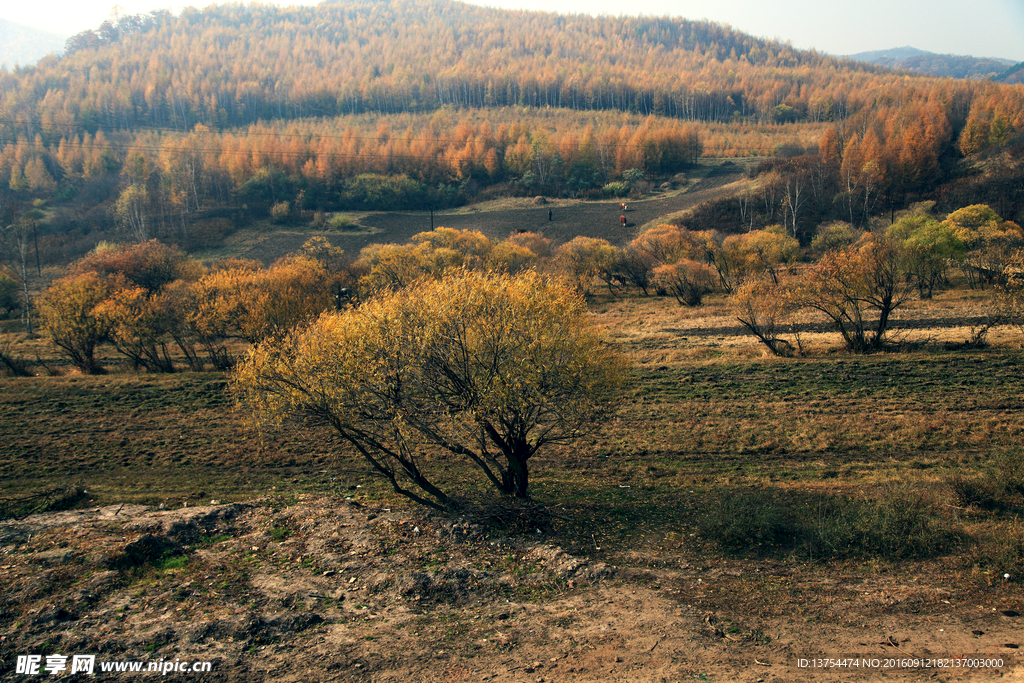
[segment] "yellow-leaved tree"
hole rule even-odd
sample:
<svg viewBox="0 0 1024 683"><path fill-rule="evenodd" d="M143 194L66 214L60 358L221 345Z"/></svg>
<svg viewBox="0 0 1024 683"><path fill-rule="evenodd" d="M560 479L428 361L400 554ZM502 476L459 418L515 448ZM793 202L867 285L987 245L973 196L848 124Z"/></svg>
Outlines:
<svg viewBox="0 0 1024 683"><path fill-rule="evenodd" d="M106 319L108 326L108 338L117 351L132 361L134 367L160 372L174 372L175 368L168 349L170 338L168 331L175 325L173 308L168 305L167 297L162 294L151 294L141 287L125 287L115 291L95 309L97 315Z"/></svg>
<svg viewBox="0 0 1024 683"><path fill-rule="evenodd" d="M1006 269L1016 254L1024 245L1024 233L1016 223L1004 220L988 205L971 205L950 213L941 225L953 231L954 236L967 248L966 257L961 260L961 266L971 286L990 284L1005 285L1007 276Z"/></svg>
<svg viewBox="0 0 1024 683"><path fill-rule="evenodd" d="M111 325L110 318L100 310L102 303L115 291L124 287L124 279L119 277L104 277L93 272L67 276L54 282L44 294L40 307L44 324L52 341L75 366L88 375L102 373L102 368L95 358L95 348L107 339Z"/></svg>
<svg viewBox="0 0 1024 683"><path fill-rule="evenodd" d="M762 230L754 230L743 234L726 237L723 242L722 253L730 263L733 277L737 279L744 277L757 277L763 274L769 276L773 284L778 284L780 271L786 266L792 265L800 256L800 246L797 240L789 236L783 226L775 225Z"/></svg>
<svg viewBox="0 0 1024 683"><path fill-rule="evenodd" d="M785 357L792 356L799 346L799 338L796 334L797 347L781 336L782 326L799 308L795 301L791 288L785 284L763 277L746 280L733 293L732 302L737 320L775 356Z"/></svg>
<svg viewBox="0 0 1024 683"><path fill-rule="evenodd" d="M454 459L467 459L502 493L521 498L529 497L529 460L545 445L571 442L594 430L614 407L614 396L625 380L628 364L590 325L583 296L565 284L530 271L517 276L454 269L439 279L422 279L408 288L377 296L356 309L327 313L282 339L270 340L255 347L236 371L233 384L238 398L261 422L297 418L334 428L398 493L438 510L458 505L441 480Z"/></svg>

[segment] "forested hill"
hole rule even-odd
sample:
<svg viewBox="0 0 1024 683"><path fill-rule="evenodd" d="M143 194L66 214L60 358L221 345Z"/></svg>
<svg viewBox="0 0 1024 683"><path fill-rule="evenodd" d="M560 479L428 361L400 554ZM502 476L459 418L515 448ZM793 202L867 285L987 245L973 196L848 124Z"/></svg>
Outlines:
<svg viewBox="0 0 1024 683"><path fill-rule="evenodd" d="M565 16L547 13L499 10L443 0L380 0L288 8L230 5L123 19L69 39L67 55L1 78L3 120L79 121L88 128L148 125L188 127L197 122L240 126L260 119L339 115L372 111L387 113L428 111L441 106L478 107L516 105L625 110L701 120L728 120L734 116L789 119L830 117L847 101L810 102L807 94L827 90L839 78L850 81L853 92L867 87L879 69L751 37L719 24L664 18ZM796 111L774 109L788 98L804 105Z"/></svg>
<svg viewBox="0 0 1024 683"><path fill-rule="evenodd" d="M1021 62L1012 66L993 78L994 81L1009 84L1019 84L1024 82L1024 62Z"/></svg>
<svg viewBox="0 0 1024 683"><path fill-rule="evenodd" d="M73 231L83 240L113 226L134 239L159 236L208 245L243 220L270 215L282 222L320 220L333 211L442 207L471 201L482 193L605 198L633 191L635 183L670 179L703 156L779 156L762 186L766 220L787 216L795 235L834 215L865 225L873 212L929 196L963 157L1019 143L1024 129L1024 88L991 82L920 77L750 37L723 25L672 18L589 16L489 9L447 0L349 0L306 7L228 5L126 17L68 39L65 53L0 75L0 223L43 220L40 242L58 244ZM196 225L221 220L202 240ZM810 188L816 209L807 211Z"/></svg>
<svg viewBox="0 0 1024 683"><path fill-rule="evenodd" d="M835 58L752 37L719 24L666 17L599 17L491 9L447 0L350 0L307 7L221 5L174 15L164 11L125 17L69 39L64 57L47 57L36 66L0 73L0 133L52 136L56 125L79 127L88 132L150 126L190 130L197 122L219 128L248 125L260 120L334 116L364 113L423 113L448 105L456 108L522 106L621 111L699 121L778 123L839 120L887 100L923 100L937 89L928 81L896 75L881 67ZM959 107L976 92L944 86L943 105Z"/></svg>

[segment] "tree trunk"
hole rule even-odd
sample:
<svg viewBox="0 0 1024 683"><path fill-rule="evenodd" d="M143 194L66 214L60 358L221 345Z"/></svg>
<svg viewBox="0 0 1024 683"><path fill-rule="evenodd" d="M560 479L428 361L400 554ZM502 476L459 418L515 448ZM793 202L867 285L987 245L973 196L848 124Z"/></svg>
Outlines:
<svg viewBox="0 0 1024 683"><path fill-rule="evenodd" d="M505 473L505 492L517 498L529 498L529 485L528 460L532 452L528 444L524 443L516 443L511 452L507 454L509 466Z"/></svg>

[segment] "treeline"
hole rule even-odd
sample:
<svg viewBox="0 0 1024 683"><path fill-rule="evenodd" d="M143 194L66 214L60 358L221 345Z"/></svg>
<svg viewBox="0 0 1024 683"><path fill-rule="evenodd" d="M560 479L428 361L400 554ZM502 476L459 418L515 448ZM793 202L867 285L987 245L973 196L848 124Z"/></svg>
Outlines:
<svg viewBox="0 0 1024 683"><path fill-rule="evenodd" d="M882 347L891 313L912 297L928 298L950 283L949 270L957 267L970 287L1010 286L1021 263L1024 232L986 206L976 205L953 212L940 221L923 208L906 214L884 231L865 232L841 222L822 225L806 249L780 225L733 236L665 224L644 233L623 248L582 236L557 247L539 233L522 232L496 242L476 231L441 228L416 235L408 245L373 244L353 259L321 237L309 240L301 250L265 268L256 262L232 259L205 267L178 249L154 241L131 245L103 245L71 266L69 275L52 283L39 305L45 330L64 356L84 373L102 372L95 353L100 344L109 343L137 369L171 373L183 365L193 370L230 368L236 361L234 339L252 344L278 336L326 311L350 309L384 291L399 291L425 278L439 278L458 268L512 274L534 269L563 279L586 295L599 283L615 296L631 289L644 295L674 296L681 305L696 306L712 291L731 294L742 323L775 353L786 356L798 348L782 337L782 321L799 309L810 308L826 314L850 351L863 352ZM810 264L796 269L799 260Z"/></svg>
<svg viewBox="0 0 1024 683"><path fill-rule="evenodd" d="M97 215L78 208L61 221L65 231L83 222L115 222L123 235L142 242L155 236L192 246L211 245L207 234L231 232L235 213L271 215L275 220L315 222L315 216L348 210L404 210L447 207L467 202L482 188L499 185L502 193L596 198L619 196L629 191L628 177L661 178L692 165L700 155L737 149L763 154L767 159L752 170L752 183L738 196L699 207L681 221L701 229L738 232L780 224L806 246L815 226L834 219L865 227L877 213L892 213L912 202L932 198L943 187L945 210L980 200L995 204L1001 213L1017 218L1024 207L1019 180L1020 164L1005 159L978 176L946 185L974 130L992 144L1015 150L1006 121L1012 112L1000 108L991 123L969 117L959 137L954 132L955 103L931 99L865 111L831 124L790 124L760 128L689 124L670 119L610 113L580 114L548 109L523 120L520 110L442 110L432 113L253 125L244 130L220 133L200 125L188 134L148 131L134 139L120 133L62 139L55 148L22 140L0 148L0 178L7 177L15 198L76 196L85 204L112 201L111 211ZM211 225L195 226L199 216Z"/></svg>
<svg viewBox="0 0 1024 683"><path fill-rule="evenodd" d="M37 306L45 329L63 356L85 374L104 371L96 356L98 346L109 343L137 369L171 373L183 365L193 371L231 368L236 361L233 341L255 344L270 337L279 337L300 323L311 320L327 310L345 310L383 290L395 290L423 277L437 276L456 268L517 273L551 260L550 240L528 232L496 244L478 232L440 229L417 235L411 245L373 245L353 259L321 237L310 239L299 252L285 257L266 268L254 261L231 259L204 266L180 249L154 241L120 245L104 244L70 266L68 275L52 283ZM6 292L5 280L0 279L0 293Z"/></svg>
<svg viewBox="0 0 1024 683"><path fill-rule="evenodd" d="M254 125L239 131L216 132L200 124L188 134L154 131L73 136L48 147L39 135L33 142L22 138L0 147L0 177L17 198L76 198L91 204L113 199L113 216L124 234L143 241L154 236L173 236L187 245L191 222L202 210L232 205L257 214L285 204L291 211L386 210L441 208L466 202L470 184L485 186L505 183L510 194L541 193L574 197L604 196L604 187L631 169L649 176L676 173L694 164L704 151L699 127L669 119L641 118L619 114L594 117L546 116L521 118L512 110L456 112L445 109L429 115L404 115L359 122L351 118ZM772 140L763 134L759 144L768 145Z"/></svg>
<svg viewBox="0 0 1024 683"><path fill-rule="evenodd" d="M839 219L856 226L868 227L875 215L886 215L891 223L896 212L919 200L935 200L946 212L968 203L991 202L1002 212L1019 220L1024 214L1024 188L1020 181L1024 156L1024 137L1012 133L1008 121L1024 123L1021 112L1012 111L1009 101L999 104L989 120L972 112L957 136L954 113L942 100L929 100L865 111L825 128L815 146L782 148L779 154L751 169L756 181L738 196L701 206L680 221L700 229L716 229L731 232L781 224L806 246L818 224ZM999 148L999 153L978 172L968 174L956 165L964 156L978 152L983 146Z"/></svg>
<svg viewBox="0 0 1024 683"><path fill-rule="evenodd" d="M972 78L986 78L993 79L1006 70L1006 64L1000 60L948 54L929 54L915 55L900 61L892 66L919 74L937 77Z"/></svg>
<svg viewBox="0 0 1024 683"><path fill-rule="evenodd" d="M196 216L211 209L246 214L344 210L442 207L465 202L481 187L496 186L496 193L600 197L629 170L653 177L674 174L704 155L760 155L780 158L729 220L737 228L783 223L802 241L812 226L832 218L863 226L870 216L925 197L953 174L957 159L1000 148L1024 133L1024 90L994 83L916 78L752 38L719 25L668 18L592 17L504 11L431 0L393 0L293 8L230 6L121 18L69 41L68 55L0 74L0 189L8 223L33 199L74 208L42 221L42 233L111 226L141 241L158 234L189 245Z"/></svg>
<svg viewBox="0 0 1024 683"><path fill-rule="evenodd" d="M940 54L908 48L900 48L893 50L875 51L851 55L851 58L877 65L932 77L950 77L962 79L975 79L986 78L999 81L999 74L1007 70L1006 60L949 54Z"/></svg>

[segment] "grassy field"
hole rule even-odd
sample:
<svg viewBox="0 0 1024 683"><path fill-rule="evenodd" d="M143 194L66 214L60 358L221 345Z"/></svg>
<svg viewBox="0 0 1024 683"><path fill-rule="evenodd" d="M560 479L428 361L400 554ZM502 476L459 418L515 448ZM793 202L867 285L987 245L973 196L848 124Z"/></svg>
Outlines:
<svg viewBox="0 0 1024 683"><path fill-rule="evenodd" d="M458 516L442 517L398 499L327 431L297 427L256 434L233 408L229 377L218 373L136 374L104 354L105 376L81 376L60 365L43 339L8 338L8 352L45 362L35 377L0 377L0 515L9 540L0 570L8 592L0 603L0 660L25 652L102 651L129 658L181 657L215 661L216 680L438 680L517 680L517 669L544 673L545 680L822 680L796 667L796 657L986 652L1000 658L999 670L975 672L974 681L1019 671L1019 615L1024 608L1024 425L1024 357L1017 328L992 328L987 348L962 349L986 304L975 292L948 292L901 312L898 349L863 357L839 353L835 336L818 330L803 335L806 357L772 359L737 329L724 299L712 297L700 309L684 309L667 299L595 296L594 319L633 358L633 375L616 414L591 441L538 453L531 468L533 501L517 505L491 497L473 469L448 459L427 463L467 504ZM31 512L71 508L80 511L13 520ZM602 579L572 574L580 563Z"/></svg>
<svg viewBox="0 0 1024 683"><path fill-rule="evenodd" d="M903 314L908 350L860 357L831 352L825 333L808 342L819 351L808 357L782 360L764 357L751 338L737 335L724 303L686 310L665 299L609 298L594 303L595 318L634 359L633 379L617 415L594 441L537 455L533 476L535 501L556 514L546 521L567 548L619 561L632 556L654 564L669 561L668 551L694 542L727 554L737 550L798 559L959 557L964 570L1001 563L1016 573L1024 569L1024 531L1017 517L1024 511L1024 428L1019 417L1024 406L1024 358L1012 330L994 330L991 348L949 352L943 342L968 335L955 317L975 308L973 296L951 293ZM361 498L399 504L327 431L295 427L273 434L254 434L233 409L227 377L216 373L143 375L115 369L109 375L0 378L0 494L12 511L26 497L66 485L87 491L79 504L162 503L171 508L210 500L239 501L270 493L353 493ZM477 496L484 490L472 471L455 466L455 485ZM884 517L908 509L916 515L897 530ZM913 319L945 320L946 327L921 329ZM37 339L33 354L46 348Z"/></svg>

